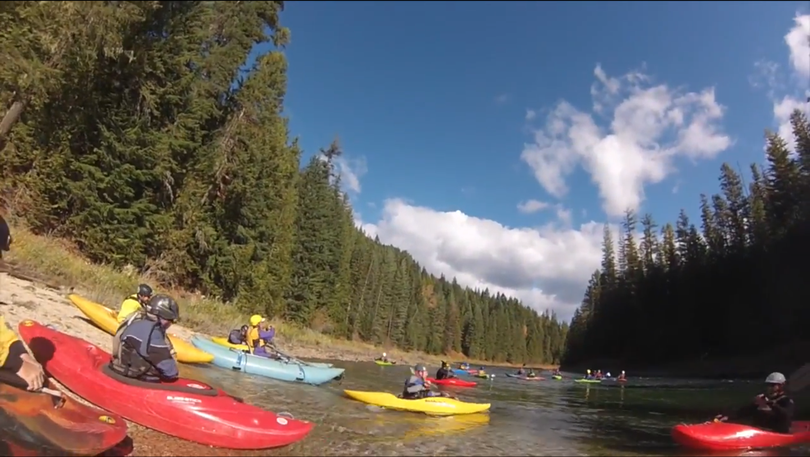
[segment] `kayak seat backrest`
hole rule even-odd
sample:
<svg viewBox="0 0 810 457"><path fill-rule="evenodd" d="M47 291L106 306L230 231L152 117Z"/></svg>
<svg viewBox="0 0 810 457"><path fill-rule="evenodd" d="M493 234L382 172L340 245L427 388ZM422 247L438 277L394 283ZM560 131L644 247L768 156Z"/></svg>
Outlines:
<svg viewBox="0 0 810 457"><path fill-rule="evenodd" d="M185 393L203 396L216 397L220 395L217 389L210 388L206 389L195 388L187 386L144 381L127 377L113 371L107 363L100 368L103 374L117 381L130 386L154 390L159 390Z"/></svg>

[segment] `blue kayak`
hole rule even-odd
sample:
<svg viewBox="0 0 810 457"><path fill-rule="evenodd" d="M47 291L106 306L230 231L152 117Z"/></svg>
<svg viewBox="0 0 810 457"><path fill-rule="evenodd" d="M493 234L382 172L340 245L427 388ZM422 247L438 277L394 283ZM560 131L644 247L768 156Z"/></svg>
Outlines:
<svg viewBox="0 0 810 457"><path fill-rule="evenodd" d="M467 375L468 373L468 371L467 370L459 369L452 369L453 373L458 374Z"/></svg>
<svg viewBox="0 0 810 457"><path fill-rule="evenodd" d="M246 353L239 350L230 348L217 344L210 340L195 336L190 340L194 346L214 356L213 364L219 367L284 381L301 382L314 385L318 385L326 383L342 376L345 369L320 366L312 366L308 364L275 360Z"/></svg>

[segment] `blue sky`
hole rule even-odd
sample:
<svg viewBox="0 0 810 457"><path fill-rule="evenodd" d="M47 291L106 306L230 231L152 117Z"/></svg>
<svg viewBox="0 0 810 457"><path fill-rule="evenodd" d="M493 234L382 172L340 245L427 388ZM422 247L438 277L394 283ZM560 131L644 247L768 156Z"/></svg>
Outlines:
<svg viewBox="0 0 810 457"><path fill-rule="evenodd" d="M286 107L291 129L309 156L338 136L347 155L341 165L359 222L368 232L408 250L432 272L454 275L467 285L494 288L519 297L537 309L551 308L569 318L589 275L598 264L602 222L614 222L625 206L652 213L659 222L673 221L682 206L697 218L698 194L716 192L719 164L762 162L763 128L777 128L783 119L778 110L794 106L807 86L803 54L807 42L790 47L786 37L795 27L794 38L810 31L810 17L797 23L796 16L810 12L804 2L354 2L288 2L281 21L293 31L287 54L290 67Z"/></svg>

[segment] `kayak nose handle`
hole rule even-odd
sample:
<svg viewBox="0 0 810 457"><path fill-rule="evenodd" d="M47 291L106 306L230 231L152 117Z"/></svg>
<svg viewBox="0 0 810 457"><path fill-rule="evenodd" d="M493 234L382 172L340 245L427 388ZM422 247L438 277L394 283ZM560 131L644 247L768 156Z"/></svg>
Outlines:
<svg viewBox="0 0 810 457"><path fill-rule="evenodd" d="M293 415L289 412L280 412L275 414L280 417L284 417L290 419L295 419Z"/></svg>

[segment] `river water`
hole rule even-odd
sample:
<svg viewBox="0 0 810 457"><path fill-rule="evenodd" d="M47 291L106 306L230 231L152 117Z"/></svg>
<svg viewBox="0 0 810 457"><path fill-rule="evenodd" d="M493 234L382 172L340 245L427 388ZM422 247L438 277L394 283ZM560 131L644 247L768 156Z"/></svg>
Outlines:
<svg viewBox="0 0 810 457"><path fill-rule="evenodd" d="M691 455L673 443L669 435L670 427L681 422L699 422L748 400L760 386L755 383L631 378L627 386L578 384L569 380L528 382L505 377L506 370L495 368L486 370L497 375L492 381L481 380L476 388L444 388L466 401L493 403L489 414L435 418L420 414L382 410L344 397L342 389L399 392L410 372L407 366L380 367L372 363L334 362L347 370L343 382L319 387L280 382L211 367L183 367L182 375L207 382L275 412L289 412L296 418L308 420L317 424L312 433L302 441L282 449L257 453L217 450L219 455L461 455L469 456L560 455L596 456L601 455ZM174 455L209 455L211 450L175 439L161 440L161 446L176 447ZM780 451L778 455L808 455L809 447ZM743 455L769 455L749 452Z"/></svg>

